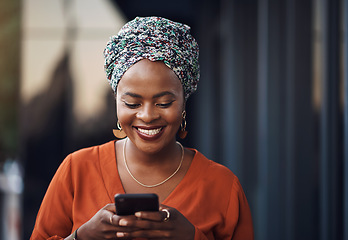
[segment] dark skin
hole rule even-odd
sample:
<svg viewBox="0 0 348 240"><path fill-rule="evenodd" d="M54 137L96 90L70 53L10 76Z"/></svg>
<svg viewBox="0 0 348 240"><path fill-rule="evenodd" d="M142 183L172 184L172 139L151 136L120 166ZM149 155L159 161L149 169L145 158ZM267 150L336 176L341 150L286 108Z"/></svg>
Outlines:
<svg viewBox="0 0 348 240"><path fill-rule="evenodd" d="M160 182L168 177L177 169L181 159L181 148L175 143L176 135L182 120L182 113L185 105L182 85L172 70L167 67L163 62L154 62L144 59L134 65L124 74L117 88L117 113L119 121L129 139L126 146L127 163L130 170L139 181L149 185ZM190 240L194 239L195 229L193 224L182 214L177 210L169 206L161 205L159 212L139 212L132 216L117 216L114 204L110 203L101 209L87 222L78 229L78 240L122 239L142 238L149 239L175 239ZM194 155L190 150L185 149L183 162L179 171L165 183L157 187L147 188L136 183L127 172L124 163L123 148L125 140L115 142L117 166L125 193L157 193L160 202L164 201L181 181L188 170ZM150 134L144 139L139 132L142 128L146 130L150 129L154 131L159 128L162 133ZM166 209L171 213L168 221L163 221L168 214L160 209ZM71 235L65 239L73 239Z"/></svg>

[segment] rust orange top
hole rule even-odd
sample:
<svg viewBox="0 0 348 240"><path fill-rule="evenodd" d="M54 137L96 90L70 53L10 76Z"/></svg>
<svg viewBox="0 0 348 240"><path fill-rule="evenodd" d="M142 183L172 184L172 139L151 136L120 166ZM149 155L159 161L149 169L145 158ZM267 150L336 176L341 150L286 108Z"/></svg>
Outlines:
<svg viewBox="0 0 348 240"><path fill-rule="evenodd" d="M77 228L93 217L96 212L109 203L113 203L115 193L125 193L117 170L114 144L114 140L105 144L80 150L71 154L66 158L58 169L49 186L38 213L31 240L56 239L62 239L68 236ZM227 168L208 159L195 149L190 149L196 153L190 167L184 178L162 203L178 210L195 226L195 240L214 239L253 240L252 218L247 200L237 177Z"/></svg>

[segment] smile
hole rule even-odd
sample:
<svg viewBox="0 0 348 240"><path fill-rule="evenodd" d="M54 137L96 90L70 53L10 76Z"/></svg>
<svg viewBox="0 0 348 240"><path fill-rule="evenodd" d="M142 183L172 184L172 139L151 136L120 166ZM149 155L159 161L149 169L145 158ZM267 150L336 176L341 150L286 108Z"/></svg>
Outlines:
<svg viewBox="0 0 348 240"><path fill-rule="evenodd" d="M151 130L138 128L138 131L144 134L152 136L157 134L161 132L160 131L162 130L162 128L154 129L149 129Z"/></svg>

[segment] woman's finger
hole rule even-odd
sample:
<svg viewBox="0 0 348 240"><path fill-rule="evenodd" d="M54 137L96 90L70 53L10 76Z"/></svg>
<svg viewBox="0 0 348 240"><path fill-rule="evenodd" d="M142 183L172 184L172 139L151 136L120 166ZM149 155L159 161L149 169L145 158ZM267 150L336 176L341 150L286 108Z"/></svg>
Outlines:
<svg viewBox="0 0 348 240"><path fill-rule="evenodd" d="M173 234L171 231L165 230L154 230L150 231L146 230L138 230L140 231L126 232L117 232L116 235L117 237L122 238L142 238L151 239L162 238L160 239L167 238L172 238Z"/></svg>
<svg viewBox="0 0 348 240"><path fill-rule="evenodd" d="M137 221L137 219L134 215L126 216L121 216L113 214L114 215L110 215L108 220L111 225L119 227L126 227L126 225L122 225L123 222L131 223ZM128 226L134 226L134 224L128 224Z"/></svg>
<svg viewBox="0 0 348 240"><path fill-rule="evenodd" d="M165 222L169 221L173 214L172 215L172 210L168 208L163 208L162 210L155 212L147 212L149 211L139 212L135 213L135 216L139 218L148 220L160 222L164 221Z"/></svg>
<svg viewBox="0 0 348 240"><path fill-rule="evenodd" d="M106 205L102 208L102 209L110 211L114 213L116 213L116 209L115 204L110 203Z"/></svg>
<svg viewBox="0 0 348 240"><path fill-rule="evenodd" d="M161 221L162 222L155 221L138 219L138 220L121 219L119 222L119 225L123 227L131 227L139 229L148 230L168 230L173 229L173 224L169 222L165 222Z"/></svg>

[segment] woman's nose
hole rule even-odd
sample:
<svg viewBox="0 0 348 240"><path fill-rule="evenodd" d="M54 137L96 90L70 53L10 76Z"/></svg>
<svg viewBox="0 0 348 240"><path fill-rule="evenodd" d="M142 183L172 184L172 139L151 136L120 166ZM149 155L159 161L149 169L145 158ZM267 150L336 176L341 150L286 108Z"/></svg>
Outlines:
<svg viewBox="0 0 348 240"><path fill-rule="evenodd" d="M137 118L141 119L144 122L149 123L159 118L160 114L156 111L155 106L149 105L144 105L144 106L140 108L137 114Z"/></svg>

